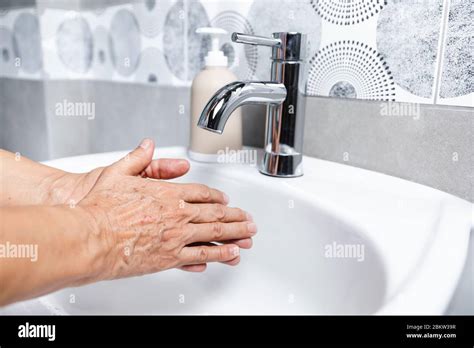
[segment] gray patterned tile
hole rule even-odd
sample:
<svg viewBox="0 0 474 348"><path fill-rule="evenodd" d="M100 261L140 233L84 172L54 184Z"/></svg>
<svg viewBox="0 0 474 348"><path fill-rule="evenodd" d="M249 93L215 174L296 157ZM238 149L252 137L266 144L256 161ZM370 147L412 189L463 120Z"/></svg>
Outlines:
<svg viewBox="0 0 474 348"><path fill-rule="evenodd" d="M267 36L271 36L273 32L279 32L296 31L304 33L308 35L309 48L308 51L308 60L319 49L321 32L321 19L313 7L310 0L258 0L253 2L247 17L254 30L256 35ZM256 78L267 81L270 77L270 68L271 62L269 58L271 55L271 49L267 47L258 47L258 59L256 71Z"/></svg>
<svg viewBox="0 0 474 348"><path fill-rule="evenodd" d="M141 37L136 18L133 13L126 9L122 9L115 14L110 25L110 41L112 57L115 67L119 74L126 76L128 76L134 73L138 65L141 51Z"/></svg>
<svg viewBox="0 0 474 348"><path fill-rule="evenodd" d="M474 5L472 0L451 0L450 4L444 61L440 92L440 96L444 98L451 98L469 94L474 92L474 71L473 67L474 55Z"/></svg>
<svg viewBox="0 0 474 348"><path fill-rule="evenodd" d="M307 83L307 94L314 96L324 96L378 100L395 100L395 89L393 79L389 69L384 60L376 50L363 42L348 40L342 40L330 44L322 48L309 62L310 67Z"/></svg>
<svg viewBox="0 0 474 348"><path fill-rule="evenodd" d="M353 0L349 1L345 0L312 0L311 3L313 7L321 17L331 23L338 25L353 25L358 24L370 19L372 17L377 15L387 2L387 0L372 0L368 1L364 0Z"/></svg>
<svg viewBox="0 0 474 348"><path fill-rule="evenodd" d="M436 188L474 202L474 192L471 185L474 179L473 164L473 136L467 129L472 129L474 118L472 109L464 108L449 108L432 105L420 105L419 120L412 117L381 117L381 109L387 102L376 102L318 97L307 97L304 143L304 151L306 155L363 168L399 177ZM453 152L458 153L458 161L453 161Z"/></svg>
<svg viewBox="0 0 474 348"><path fill-rule="evenodd" d="M45 160L49 158L49 149L48 126L45 114L44 87L43 81L18 79L10 79L0 78L0 99L1 103L0 112L0 147L12 152L19 152L24 156L37 160Z"/></svg>
<svg viewBox="0 0 474 348"><path fill-rule="evenodd" d="M13 26L14 44L15 55L21 59L21 69L28 73L37 73L42 67L42 52L39 22L36 16L30 13L21 13L16 19Z"/></svg>
<svg viewBox="0 0 474 348"><path fill-rule="evenodd" d="M0 76L14 76L18 73L18 69L15 65L15 60L16 56L14 50L14 38L10 30L6 27L0 26Z"/></svg>
<svg viewBox="0 0 474 348"><path fill-rule="evenodd" d="M157 0L134 0L133 3L133 11L137 19L138 24L141 32L144 36L151 38L156 37L163 29L166 13L165 11L169 1Z"/></svg>
<svg viewBox="0 0 474 348"><path fill-rule="evenodd" d="M258 47L251 45L243 45L232 42L231 37L232 32L248 33L254 35L255 33L251 24L246 18L236 11L227 10L221 12L211 20L211 25L220 28L225 29L229 34L227 38L221 40L221 48L226 56L227 56L230 70L234 72L239 79L247 80L252 79L255 73L258 61Z"/></svg>
<svg viewBox="0 0 474 348"><path fill-rule="evenodd" d="M442 0L421 1L417 0L391 0L382 10L378 18L377 35L377 48L387 62L393 75L395 82L402 88L415 95L426 98L431 98L435 79L435 68L442 15Z"/></svg>
<svg viewBox="0 0 474 348"><path fill-rule="evenodd" d="M91 31L89 25L85 19L81 17L75 17L64 21L58 28L56 39L58 53L59 57L65 66L74 72L79 73L85 73L90 69L93 58L93 40Z"/></svg>
<svg viewBox="0 0 474 348"><path fill-rule="evenodd" d="M158 48L150 47L141 52L140 63L135 76L135 81L143 83L158 84L162 78L161 73L163 70L163 64L165 64L163 54Z"/></svg>
<svg viewBox="0 0 474 348"><path fill-rule="evenodd" d="M179 0L172 6L167 14L164 27L163 48L164 53L168 67L175 76L182 80L192 80L197 73L203 68L204 58L208 50L208 44L202 42L208 40L195 32L198 27L209 26L210 22L205 9L199 1L187 1Z"/></svg>
<svg viewBox="0 0 474 348"><path fill-rule="evenodd" d="M93 72L95 78L102 79L108 79L113 77L114 69L110 52L110 37L108 31L104 26L100 25L93 31L94 45Z"/></svg>
<svg viewBox="0 0 474 348"><path fill-rule="evenodd" d="M344 81L337 81L331 88L328 95L332 97L347 98L357 98L357 92L355 88L350 82Z"/></svg>

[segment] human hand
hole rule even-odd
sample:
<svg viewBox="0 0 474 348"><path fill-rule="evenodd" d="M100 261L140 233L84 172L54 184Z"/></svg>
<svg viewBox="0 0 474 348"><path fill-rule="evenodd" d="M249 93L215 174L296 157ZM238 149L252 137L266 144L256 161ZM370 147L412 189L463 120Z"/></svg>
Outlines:
<svg viewBox="0 0 474 348"><path fill-rule="evenodd" d="M224 193L206 186L197 184L182 184L146 179L151 178L168 179L180 176L189 171L189 163L184 160L163 159L152 161L154 146L151 140L145 139L140 146L124 158L92 175L95 179L93 184L85 190L77 206L87 212L95 223L94 230L104 245L90 245L91 248L102 248L103 252L97 261L100 265L98 279L111 279L156 272L177 267L190 271L204 271L208 262L222 262L232 265L239 264L239 248L250 248L252 243L251 237L256 233L256 227L249 215L241 209L227 207L228 199ZM222 245L209 244L214 242L223 243Z"/></svg>

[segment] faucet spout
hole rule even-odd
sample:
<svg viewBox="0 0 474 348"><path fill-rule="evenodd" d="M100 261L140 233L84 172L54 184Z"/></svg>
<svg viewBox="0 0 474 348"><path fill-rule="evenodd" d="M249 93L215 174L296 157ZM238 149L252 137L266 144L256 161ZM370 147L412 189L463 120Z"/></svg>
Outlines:
<svg viewBox="0 0 474 348"><path fill-rule="evenodd" d="M283 103L287 95L287 91L284 84L275 82L247 82L237 81L229 84L218 90L208 102L202 112L198 122L198 126L204 129L221 134L229 117L236 108L248 104L263 104L278 105Z"/></svg>

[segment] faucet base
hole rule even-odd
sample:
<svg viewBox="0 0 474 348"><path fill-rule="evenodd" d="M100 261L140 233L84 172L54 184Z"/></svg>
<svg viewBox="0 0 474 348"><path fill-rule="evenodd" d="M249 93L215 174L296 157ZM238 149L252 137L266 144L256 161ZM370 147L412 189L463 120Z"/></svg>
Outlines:
<svg viewBox="0 0 474 348"><path fill-rule="evenodd" d="M260 173L270 176L277 177L286 177L284 178L298 177L303 175L302 158L302 154L277 154L265 152L263 158L262 163L259 169Z"/></svg>

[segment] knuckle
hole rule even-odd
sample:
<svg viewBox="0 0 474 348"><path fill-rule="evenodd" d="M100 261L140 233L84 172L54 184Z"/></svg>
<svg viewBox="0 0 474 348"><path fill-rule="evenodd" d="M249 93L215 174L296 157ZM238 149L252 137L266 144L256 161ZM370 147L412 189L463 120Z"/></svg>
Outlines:
<svg viewBox="0 0 474 348"><path fill-rule="evenodd" d="M185 230L182 228L176 227L162 232L160 242L161 242L160 247L170 250L176 250L180 247L184 246L186 244L186 240L187 236Z"/></svg>
<svg viewBox="0 0 474 348"><path fill-rule="evenodd" d="M211 196L211 192L210 188L204 185L202 185L200 186L201 198L206 201L210 200Z"/></svg>
<svg viewBox="0 0 474 348"><path fill-rule="evenodd" d="M224 233L222 224L217 222L216 222L212 224L212 231L213 239L219 240L220 239L223 237L223 233Z"/></svg>
<svg viewBox="0 0 474 348"><path fill-rule="evenodd" d="M224 206L220 205L216 205L215 210L215 215L218 221L219 220L223 220L226 216L226 208Z"/></svg>
<svg viewBox="0 0 474 348"><path fill-rule="evenodd" d="M164 242L168 242L174 239L175 237L175 232L172 230L166 230L162 232L161 237L161 241Z"/></svg>
<svg viewBox="0 0 474 348"><path fill-rule="evenodd" d="M219 248L218 249L218 256L219 260L227 260L229 258L229 254L227 250L227 248L221 248L223 247Z"/></svg>
<svg viewBox="0 0 474 348"><path fill-rule="evenodd" d="M194 219L200 216L201 216L201 208L197 205L192 205L191 209L189 209L189 214L191 219Z"/></svg>
<svg viewBox="0 0 474 348"><path fill-rule="evenodd" d="M226 259L226 255L225 250L224 248L218 248L217 251L217 258L220 262L221 261Z"/></svg>
<svg viewBox="0 0 474 348"><path fill-rule="evenodd" d="M200 248L198 252L197 258L199 262L204 262L208 260L209 256L208 250L205 248Z"/></svg>

